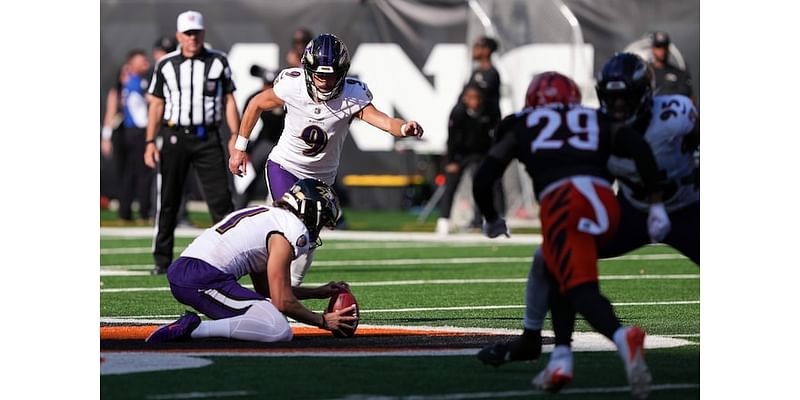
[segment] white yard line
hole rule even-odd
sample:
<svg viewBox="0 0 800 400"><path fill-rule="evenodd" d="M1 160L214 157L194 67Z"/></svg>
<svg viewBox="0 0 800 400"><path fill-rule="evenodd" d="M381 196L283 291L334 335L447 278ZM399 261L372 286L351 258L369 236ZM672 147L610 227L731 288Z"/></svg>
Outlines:
<svg viewBox="0 0 800 400"><path fill-rule="evenodd" d="M394 232L372 231L329 231L325 230L320 235L323 240L345 240L375 242L373 241L387 242L406 241L444 243L476 243L493 244L497 243L508 244L539 244L543 241L541 234L516 234L512 233L511 238L490 239L479 233L464 233L441 236L433 232ZM152 239L153 227L100 227L100 234L101 238L130 238L134 237ZM197 228L175 228L175 237L192 238L199 236L203 229Z"/></svg>
<svg viewBox="0 0 800 400"><path fill-rule="evenodd" d="M436 248L445 247L454 248L473 247L477 245L473 243L437 243L415 242L396 242L374 243L350 242L343 242L339 243L325 243L318 251L325 252L329 250L350 250L373 249L394 249L417 248ZM118 247L114 248L100 248L100 255L121 254L149 254L153 251L152 247ZM517 243L493 242L492 246L521 246ZM179 253L185 249L185 247L175 247L175 252Z"/></svg>
<svg viewBox="0 0 800 400"><path fill-rule="evenodd" d="M132 254L150 254L154 251L152 247L120 247L118 248L101 248L99 254L102 255L109 255ZM186 247L175 247L174 250L176 254L178 254L183 251Z"/></svg>
<svg viewBox="0 0 800 400"><path fill-rule="evenodd" d="M412 308L390 309L360 309L359 312L364 313L384 313L407 312L451 311L474 310L516 309L525 307L525 305L499 305L495 306L466 306L446 307L424 308ZM614 307L623 306L647 306L670 305L677 305L700 304L700 301L662 301L660 302L640 302L618 303L613 303Z"/></svg>
<svg viewBox="0 0 800 400"><path fill-rule="evenodd" d="M451 258L427 258L405 259L384 259L362 260L326 260L314 261L313 265L319 267L391 265L401 265L460 264L488 264L511 263L530 263L533 258L529 256L521 257L473 257ZM687 259L683 255L677 254L648 254L644 255L628 255L602 260L600 261L631 261L654 260L672 260ZM101 265L101 268L106 270L119 269L126 269L130 270L143 269L152 269L152 264L146 264L142 265Z"/></svg>
<svg viewBox="0 0 800 400"><path fill-rule="evenodd" d="M359 281L347 282L354 287L372 287L418 285L438 285L471 284L512 283L525 283L528 278L479 278L477 279L448 279L414 280L376 281L357 282ZM604 281L609 280L691 280L700 278L700 274L658 274L656 275L606 275L600 276L600 280ZM157 291L168 291L169 287L163 286L164 287L140 288L121 288L101 289L100 293L136 292ZM124 271L105 271L101 270L101 276L116 275L123 275ZM310 287L323 285L323 282L309 282L304 285ZM148 274L147 272L141 273L135 271L135 275ZM251 289L252 285L242 285Z"/></svg>

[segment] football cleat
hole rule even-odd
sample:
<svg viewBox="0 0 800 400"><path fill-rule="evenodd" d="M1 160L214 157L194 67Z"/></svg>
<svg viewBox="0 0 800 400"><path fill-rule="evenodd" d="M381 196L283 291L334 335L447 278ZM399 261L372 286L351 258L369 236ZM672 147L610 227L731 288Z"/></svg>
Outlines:
<svg viewBox="0 0 800 400"><path fill-rule="evenodd" d="M186 313L174 322L160 327L148 336L145 341L149 343L155 343L175 341L183 341L191 339L191 334L199 325L201 320L197 314L187 310Z"/></svg>
<svg viewBox="0 0 800 400"><path fill-rule="evenodd" d="M561 351L554 350L548 363L545 369L540 372L531 382L537 389L554 393L560 391L563 387L571 382L573 378L573 359L571 351L566 347Z"/></svg>
<svg viewBox="0 0 800 400"><path fill-rule="evenodd" d="M652 378L644 356L644 343L645 333L640 327L626 327L621 340L615 340L620 355L623 360L633 399L647 399L650 389L650 385Z"/></svg>
<svg viewBox="0 0 800 400"><path fill-rule="evenodd" d="M485 347L476 355L483 363L497 367L510 362L521 361L530 361L537 360L541 353L541 340L537 342L525 339L521 336L513 340L506 342L499 342Z"/></svg>

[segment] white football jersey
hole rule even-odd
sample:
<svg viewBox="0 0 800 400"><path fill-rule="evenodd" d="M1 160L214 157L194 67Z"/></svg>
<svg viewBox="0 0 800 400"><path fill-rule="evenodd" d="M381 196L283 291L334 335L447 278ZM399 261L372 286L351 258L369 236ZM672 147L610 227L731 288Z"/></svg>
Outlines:
<svg viewBox="0 0 800 400"><path fill-rule="evenodd" d="M693 174L695 167L694 156L692 152L684 152L682 148L683 138L693 131L697 118L697 112L691 100L687 97L680 95L663 95L653 97L651 121L645 133L644 137L650 146L660 169L666 173L667 179L676 185L675 193L668 193L669 197L664 199L664 205L668 212L680 209L699 200L699 190L695 189L694 183L686 180ZM608 160L608 168L613 175L619 178L620 189L633 206L645 212L649 209L649 203L635 199L632 190L625 181L641 184L641 179L632 160L613 156Z"/></svg>
<svg viewBox="0 0 800 400"><path fill-rule="evenodd" d="M298 178L316 178L331 186L335 179L340 160L341 151L351 122L355 115L372 102L372 95L365 84L356 79L347 77L341 92L337 97L326 102L316 103L307 92L304 68L289 68L280 72L273 86L274 94L284 101L286 108L285 125L280 139L269 155L269 159L278 164Z"/></svg>
<svg viewBox="0 0 800 400"><path fill-rule="evenodd" d="M182 253L181 257L190 257L200 259L224 272L232 274L238 278L252 272L262 272L266 270L266 264L268 257L267 242L271 234L281 234L291 244L295 258L308 252L310 246L308 230L299 218L289 211L278 207L256 206L235 211L197 237Z"/></svg>

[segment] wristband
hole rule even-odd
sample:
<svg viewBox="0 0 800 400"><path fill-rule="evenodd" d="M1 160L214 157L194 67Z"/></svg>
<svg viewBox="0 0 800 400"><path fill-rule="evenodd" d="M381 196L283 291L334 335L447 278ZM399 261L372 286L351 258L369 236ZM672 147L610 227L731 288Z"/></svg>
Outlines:
<svg viewBox="0 0 800 400"><path fill-rule="evenodd" d="M249 138L244 137L240 135L238 135L234 146L235 149L241 151L246 151L247 145L249 141Z"/></svg>
<svg viewBox="0 0 800 400"><path fill-rule="evenodd" d="M107 126L103 126L101 132L102 139L103 139L107 140L112 138L112 133L113 131L111 127Z"/></svg>
<svg viewBox="0 0 800 400"><path fill-rule="evenodd" d="M155 144L155 139L150 139L152 140L146 140L145 143L146 145L151 144Z"/></svg>
<svg viewBox="0 0 800 400"><path fill-rule="evenodd" d="M408 135L405 133L406 123L403 123L400 130L401 136L405 137Z"/></svg>

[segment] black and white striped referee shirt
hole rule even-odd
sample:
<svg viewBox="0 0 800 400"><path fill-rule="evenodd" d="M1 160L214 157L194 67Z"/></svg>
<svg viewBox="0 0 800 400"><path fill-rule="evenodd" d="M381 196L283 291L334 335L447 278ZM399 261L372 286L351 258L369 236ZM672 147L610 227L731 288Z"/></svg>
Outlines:
<svg viewBox="0 0 800 400"><path fill-rule="evenodd" d="M225 54L216 50L204 48L199 55L192 58L185 58L179 49L166 55L158 62L148 92L165 100L163 122L168 125L185 127L194 126L216 126L221 123L224 113L224 96L235 91L235 85L231 78L231 70Z"/></svg>

